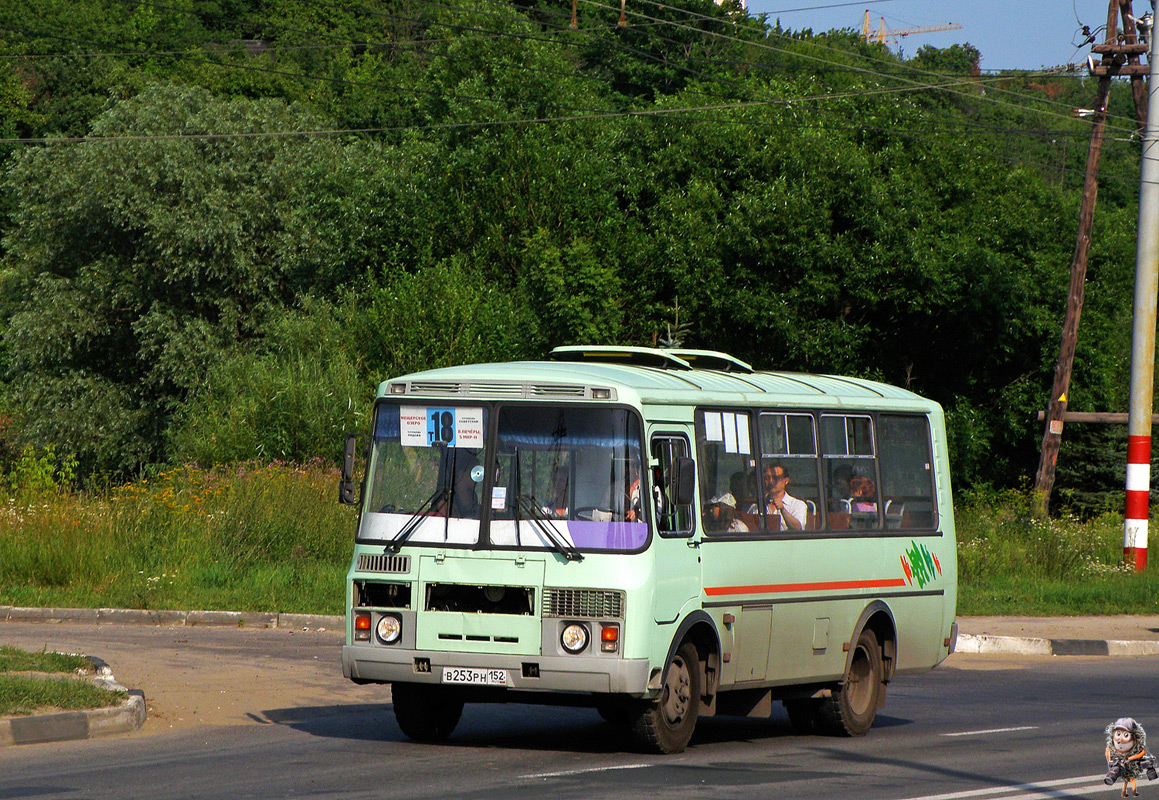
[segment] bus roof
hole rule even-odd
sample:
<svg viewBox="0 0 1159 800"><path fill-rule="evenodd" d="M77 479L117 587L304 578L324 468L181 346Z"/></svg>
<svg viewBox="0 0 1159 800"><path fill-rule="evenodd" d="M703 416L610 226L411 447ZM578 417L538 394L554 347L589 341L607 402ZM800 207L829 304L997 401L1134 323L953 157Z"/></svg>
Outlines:
<svg viewBox="0 0 1159 800"><path fill-rule="evenodd" d="M839 405L932 407L936 404L907 390L871 380L837 376L787 372L755 371L741 360L713 351L683 351L694 358L682 358L681 351L623 347L556 348L551 360L474 364L435 369L392 378L380 384L379 396L497 399L615 399L660 404L712 404L785 402L804 405L835 406ZM610 396L601 390L612 390Z"/></svg>

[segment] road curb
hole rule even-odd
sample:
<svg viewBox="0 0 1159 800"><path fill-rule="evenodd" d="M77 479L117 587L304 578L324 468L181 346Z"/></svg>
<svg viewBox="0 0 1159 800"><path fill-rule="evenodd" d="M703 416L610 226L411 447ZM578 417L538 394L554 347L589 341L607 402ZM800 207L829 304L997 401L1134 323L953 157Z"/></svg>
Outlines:
<svg viewBox="0 0 1159 800"><path fill-rule="evenodd" d="M203 626L330 630L343 629L346 620L341 616L283 613L263 613L195 610L191 611L171 610L149 610L102 608L98 609L80 608L44 608L0 606L0 621L60 623L71 622L95 624L135 624L169 626Z"/></svg>
<svg viewBox="0 0 1159 800"><path fill-rule="evenodd" d="M0 719L0 746L33 744L85 739L130 732L138 729L144 724L147 714L144 694L138 690L130 690L117 683L108 665L99 658L88 656L96 671L92 679L94 684L110 690L127 692L129 696L125 702L116 707Z"/></svg>
<svg viewBox="0 0 1159 800"><path fill-rule="evenodd" d="M985 654L1075 656L1142 656L1159 654L1159 641L1149 640L1050 639L1044 638L999 636L984 634L974 634L959 632L954 652Z"/></svg>

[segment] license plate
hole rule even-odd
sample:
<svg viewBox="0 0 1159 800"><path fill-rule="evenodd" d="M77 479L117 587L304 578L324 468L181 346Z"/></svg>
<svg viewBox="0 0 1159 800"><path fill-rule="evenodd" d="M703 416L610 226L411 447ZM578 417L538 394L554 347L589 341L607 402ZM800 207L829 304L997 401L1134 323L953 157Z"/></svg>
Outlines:
<svg viewBox="0 0 1159 800"><path fill-rule="evenodd" d="M503 686L508 686L508 672L504 669L447 668L443 668L442 681L444 683Z"/></svg>

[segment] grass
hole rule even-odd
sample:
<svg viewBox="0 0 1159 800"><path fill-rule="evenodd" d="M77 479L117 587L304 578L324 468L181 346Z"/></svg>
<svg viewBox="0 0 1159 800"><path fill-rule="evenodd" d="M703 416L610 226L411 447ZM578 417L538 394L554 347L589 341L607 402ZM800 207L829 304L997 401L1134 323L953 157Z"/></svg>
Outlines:
<svg viewBox="0 0 1159 800"><path fill-rule="evenodd" d="M0 504L0 605L220 610L343 614L345 575L352 550L356 514L336 502L337 472L332 466L317 462L309 464L242 464L208 470L191 467L175 468L149 479L95 493L73 492L44 480L45 488L19 492ZM1069 615L1074 614L1159 613L1159 564L1138 576L1122 566L1123 516L1109 512L1087 520L1065 515L1042 521L1031 516L1028 496L1013 492L964 495L957 505L959 614Z"/></svg>
<svg viewBox="0 0 1159 800"><path fill-rule="evenodd" d="M1000 615L1159 614L1159 565L1149 558L1147 569L1139 575L1123 564L1123 515L1109 511L1087 520L1066 514L1048 519L1037 519L1031 514L1029 496L1013 492L972 495L960 499L955 513L958 533L959 615Z"/></svg>
<svg viewBox="0 0 1159 800"><path fill-rule="evenodd" d="M96 686L89 682L68 678L52 679L34 678L15 675L0 674L0 716L22 716L38 713L57 711L74 711L115 706L127 699L127 692L113 691Z"/></svg>
<svg viewBox="0 0 1159 800"><path fill-rule="evenodd" d="M127 698L127 692L109 690L93 685L89 680L79 680L74 677L79 671L91 671L91 662L82 656L61 654L44 651L30 652L7 646L0 646L0 716L22 716L44 711L70 711L115 706ZM36 677L19 674L28 672L47 673L60 673L62 678Z"/></svg>
<svg viewBox="0 0 1159 800"><path fill-rule="evenodd" d="M356 514L336 502L337 473L325 464L274 464L243 464L211 470L184 467L98 494L54 492L23 503L11 499L0 511L0 605L266 611L340 614L344 600L343 583L352 548Z"/></svg>
<svg viewBox="0 0 1159 800"><path fill-rule="evenodd" d="M31 652L0 644L0 673L23 672L64 673L72 674L81 671L91 670L91 663L86 657L45 651Z"/></svg>

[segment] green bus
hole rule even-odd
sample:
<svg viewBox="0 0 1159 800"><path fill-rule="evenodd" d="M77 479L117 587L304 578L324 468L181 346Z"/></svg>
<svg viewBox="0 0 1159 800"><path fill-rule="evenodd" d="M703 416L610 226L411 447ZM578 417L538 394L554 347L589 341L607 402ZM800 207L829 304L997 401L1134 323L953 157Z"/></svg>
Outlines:
<svg viewBox="0 0 1159 800"><path fill-rule="evenodd" d="M457 366L388 379L378 388L360 493L353 478L358 436L347 437L340 496L362 510L346 588L348 613L342 672L356 683L389 683L397 725L412 740L434 741L452 734L466 702L521 702L595 707L606 720L627 727L645 750L670 754L686 747L698 717L717 715L769 716L780 701L796 730L850 736L866 734L894 676L929 670L948 656L956 638L956 547L943 415L939 405L899 388L861 379L755 370L735 357L711 351L598 346L556 348L545 361Z"/></svg>

